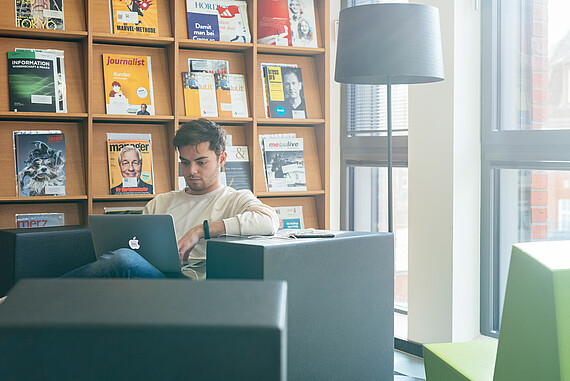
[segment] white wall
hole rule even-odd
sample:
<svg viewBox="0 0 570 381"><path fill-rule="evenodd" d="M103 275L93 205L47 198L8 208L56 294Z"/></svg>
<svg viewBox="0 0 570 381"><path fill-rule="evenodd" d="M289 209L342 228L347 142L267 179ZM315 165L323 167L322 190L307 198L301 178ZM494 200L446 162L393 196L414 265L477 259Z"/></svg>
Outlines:
<svg viewBox="0 0 570 381"><path fill-rule="evenodd" d="M479 333L479 240L480 166L480 12L475 10L475 1L425 0L416 2L436 6L440 12L442 31L445 72L445 81L433 84L409 86L410 101L409 136L409 296L408 339L420 343L473 340Z"/></svg>
<svg viewBox="0 0 570 381"><path fill-rule="evenodd" d="M330 41L331 62L330 95L331 108L330 135L330 154L331 158L330 169L330 176L331 180L330 187L330 200L331 208L330 221L331 229L336 230L340 229L340 101L340 84L334 81L336 50L337 41L335 33L335 20L338 20L338 16L340 11L340 0L331 0L330 3L331 36Z"/></svg>

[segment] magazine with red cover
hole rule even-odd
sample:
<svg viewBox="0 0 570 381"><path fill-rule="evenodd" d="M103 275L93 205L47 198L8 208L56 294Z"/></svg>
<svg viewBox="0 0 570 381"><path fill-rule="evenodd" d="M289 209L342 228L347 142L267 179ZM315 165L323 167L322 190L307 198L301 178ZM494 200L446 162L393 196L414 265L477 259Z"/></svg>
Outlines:
<svg viewBox="0 0 570 381"><path fill-rule="evenodd" d="M288 0L258 0L257 4L258 34L257 42L261 44L288 46L292 46L291 29L289 15Z"/></svg>

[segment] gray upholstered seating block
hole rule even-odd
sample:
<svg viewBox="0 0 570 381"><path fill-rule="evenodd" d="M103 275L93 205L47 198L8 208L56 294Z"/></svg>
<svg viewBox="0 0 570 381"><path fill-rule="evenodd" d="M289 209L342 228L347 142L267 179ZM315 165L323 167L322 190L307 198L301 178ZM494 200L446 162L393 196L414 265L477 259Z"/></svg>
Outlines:
<svg viewBox="0 0 570 381"><path fill-rule="evenodd" d="M30 278L47 278L58 277L76 268L96 260L91 234L87 226L67 226L61 227L0 230L0 296L4 296L15 283L21 279Z"/></svg>
<svg viewBox="0 0 570 381"><path fill-rule="evenodd" d="M236 281L142 280L92 279L26 279L16 284L0 307L0 372L2 379L21 380L284 380L286 376L286 312L287 286L284 282Z"/></svg>
<svg viewBox="0 0 570 381"><path fill-rule="evenodd" d="M287 280L288 286L288 380L393 380L393 318L394 272L393 235L386 233L340 232L333 238L287 240L279 239L241 239L231 238L209 240L207 248L207 279L248 279Z"/></svg>

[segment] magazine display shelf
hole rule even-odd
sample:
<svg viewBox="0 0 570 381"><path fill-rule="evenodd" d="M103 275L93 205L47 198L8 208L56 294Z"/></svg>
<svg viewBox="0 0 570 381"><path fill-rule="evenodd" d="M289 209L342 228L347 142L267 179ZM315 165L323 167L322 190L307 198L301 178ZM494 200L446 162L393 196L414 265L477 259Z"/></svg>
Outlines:
<svg viewBox="0 0 570 381"><path fill-rule="evenodd" d="M212 118L232 136L233 145L248 145L253 193L270 206L302 206L305 226L324 229L330 228L330 135L329 131L330 115L329 83L330 79L330 41L329 0L315 0L318 48L287 47L257 44L257 0L247 0L248 23L252 38L251 43L188 40L185 6L185 0L158 0L159 38L111 34L108 1L82 0L64 0L65 31L15 28L14 0L8 0L0 19L0 92L8 95L7 52L19 48L64 49L68 113L11 112L7 95L0 100L0 150L5 153L0 157L0 175L4 180L0 185L0 228L14 228L16 213L65 213L65 225L86 224L88 214L101 214L108 206L144 206L154 195L110 195L106 146L106 133L148 133L152 135L153 152L154 186L156 194L178 189L178 159L170 141L179 125L196 118L185 115L181 73L188 70L188 58L229 60L230 73L244 74L246 81L249 117L245 118ZM18 197L13 148L12 132L19 130L62 130L66 140L67 196ZM151 55L156 116L106 115L105 110L102 53ZM267 192L258 134L291 133L303 138L307 191L281 192ZM260 63L296 64L302 69L307 119L274 119L265 117Z"/></svg>

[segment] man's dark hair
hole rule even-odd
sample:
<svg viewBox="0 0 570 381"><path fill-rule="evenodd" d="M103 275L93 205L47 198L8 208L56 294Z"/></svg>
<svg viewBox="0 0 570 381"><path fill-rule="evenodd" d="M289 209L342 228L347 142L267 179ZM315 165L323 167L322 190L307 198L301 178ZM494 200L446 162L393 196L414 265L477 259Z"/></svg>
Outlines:
<svg viewBox="0 0 570 381"><path fill-rule="evenodd" d="M219 157L220 154L225 151L225 133L221 126L216 123L204 118L201 118L184 123L179 129L174 136L173 143L178 150L182 147L190 145L197 145L204 142L209 142L209 149L214 152Z"/></svg>

